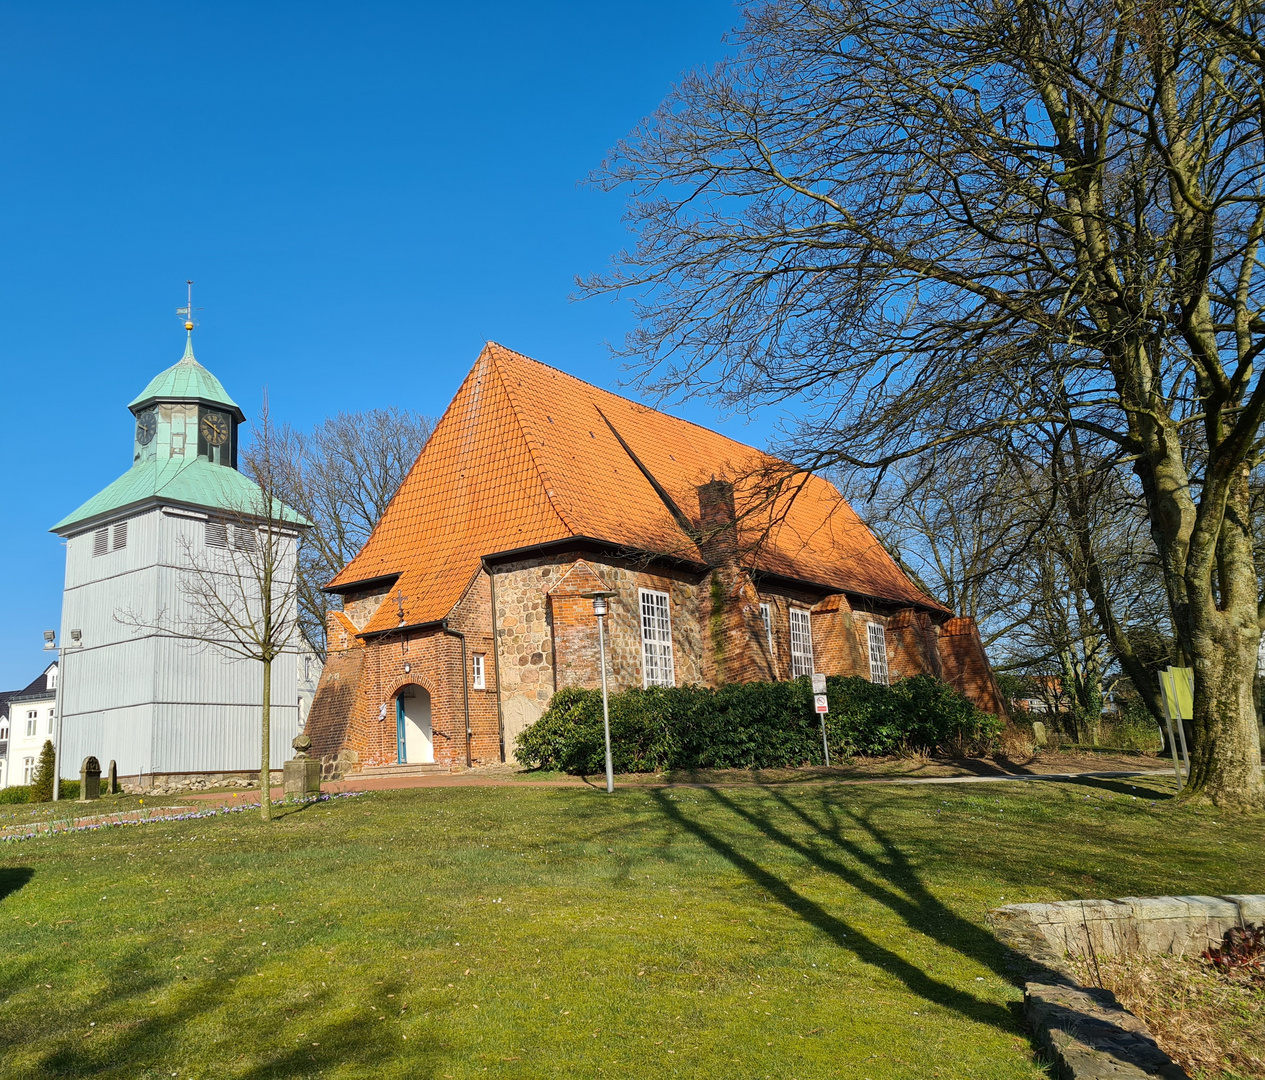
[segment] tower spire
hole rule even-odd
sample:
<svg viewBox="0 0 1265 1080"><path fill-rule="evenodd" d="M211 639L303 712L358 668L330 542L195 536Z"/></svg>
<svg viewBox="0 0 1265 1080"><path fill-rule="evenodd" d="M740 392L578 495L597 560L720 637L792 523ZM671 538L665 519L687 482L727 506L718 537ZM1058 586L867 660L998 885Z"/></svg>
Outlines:
<svg viewBox="0 0 1265 1080"><path fill-rule="evenodd" d="M184 320L184 325L188 335L183 360L194 360L192 345L192 334L195 324L194 315L195 309L192 304L192 279L188 279L186 283L187 287L187 306L177 309L176 315Z"/></svg>

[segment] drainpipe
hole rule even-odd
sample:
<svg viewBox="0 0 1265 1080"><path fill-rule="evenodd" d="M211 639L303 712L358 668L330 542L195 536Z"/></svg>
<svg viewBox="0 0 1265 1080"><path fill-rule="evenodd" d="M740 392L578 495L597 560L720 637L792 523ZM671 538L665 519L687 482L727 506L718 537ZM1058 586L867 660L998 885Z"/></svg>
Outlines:
<svg viewBox="0 0 1265 1080"><path fill-rule="evenodd" d="M470 721L469 698L469 677L467 659L467 647L465 634L450 627L447 617L441 623L442 631L461 640L462 655L463 686L466 752L466 762L467 768L472 767L472 733Z"/></svg>

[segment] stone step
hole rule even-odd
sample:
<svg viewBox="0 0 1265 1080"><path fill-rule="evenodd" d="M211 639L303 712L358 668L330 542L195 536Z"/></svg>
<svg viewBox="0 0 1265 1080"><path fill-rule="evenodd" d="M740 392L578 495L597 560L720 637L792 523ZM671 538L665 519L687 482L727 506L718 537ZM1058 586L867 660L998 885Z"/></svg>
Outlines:
<svg viewBox="0 0 1265 1080"><path fill-rule="evenodd" d="M353 777L367 778L372 777L398 777L430 775L447 772L446 768L437 763L406 763L363 767L348 775L348 778Z"/></svg>

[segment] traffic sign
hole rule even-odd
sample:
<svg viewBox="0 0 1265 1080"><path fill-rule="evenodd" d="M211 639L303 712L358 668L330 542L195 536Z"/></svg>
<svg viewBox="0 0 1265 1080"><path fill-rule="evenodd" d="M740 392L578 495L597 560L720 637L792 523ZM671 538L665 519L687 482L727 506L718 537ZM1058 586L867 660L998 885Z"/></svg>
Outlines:
<svg viewBox="0 0 1265 1080"><path fill-rule="evenodd" d="M815 712L823 714L828 713L828 703L826 694L814 694L815 708Z"/></svg>

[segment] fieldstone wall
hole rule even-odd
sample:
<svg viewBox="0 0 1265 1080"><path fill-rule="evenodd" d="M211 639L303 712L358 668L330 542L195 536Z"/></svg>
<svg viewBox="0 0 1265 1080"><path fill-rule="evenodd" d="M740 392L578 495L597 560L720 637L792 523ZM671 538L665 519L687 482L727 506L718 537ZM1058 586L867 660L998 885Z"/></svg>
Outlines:
<svg viewBox="0 0 1265 1080"><path fill-rule="evenodd" d="M1226 896L1175 896L1010 905L989 912L988 921L998 939L1028 961L1030 968L1025 985L1025 1011L1036 1040L1052 1055L1059 1080L1142 1080L1159 1077L1169 1080L1187 1080L1187 1074L1160 1049L1148 1029L1135 1015L1124 1009L1109 991L1081 986L1067 965L1068 956L1109 955L1131 952L1145 954L1198 951L1220 942L1226 930L1251 922L1265 922L1265 895L1230 895Z"/></svg>

